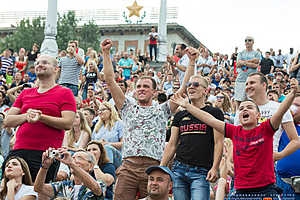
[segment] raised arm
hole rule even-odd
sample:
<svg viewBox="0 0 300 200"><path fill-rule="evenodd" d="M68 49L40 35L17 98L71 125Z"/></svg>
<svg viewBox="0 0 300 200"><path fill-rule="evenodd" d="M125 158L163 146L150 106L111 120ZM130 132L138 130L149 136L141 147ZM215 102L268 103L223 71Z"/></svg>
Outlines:
<svg viewBox="0 0 300 200"><path fill-rule="evenodd" d="M81 168L75 164L75 162L71 156L71 155L66 149L60 148L62 149L59 149L60 154L63 155L63 158L59 157L56 157L56 159L65 164L69 166L71 170L73 175L77 177L82 181L83 185L84 185L92 191L92 193L98 196L101 196L103 193L102 189L98 183L89 173L85 171Z"/></svg>
<svg viewBox="0 0 300 200"><path fill-rule="evenodd" d="M82 57L76 53L74 55L79 65L80 68L84 63L84 61Z"/></svg>
<svg viewBox="0 0 300 200"><path fill-rule="evenodd" d="M199 55L199 51L196 49L191 47L187 49L186 52L189 58L189 62L190 61L188 68L187 66L187 71L185 72L184 79L180 88L177 92L176 94L180 94L182 96L186 91L186 85L189 81L190 77L194 75L195 67L195 61L198 57ZM171 101L170 102L170 106L172 113L175 113L178 107L179 106L175 103Z"/></svg>
<svg viewBox="0 0 300 200"><path fill-rule="evenodd" d="M292 63L289 68L289 72L292 72L296 70L300 67L300 61L298 64L297 62L300 55L299 51L298 53L297 51L297 55L294 59Z"/></svg>
<svg viewBox="0 0 300 200"><path fill-rule="evenodd" d="M112 42L110 39L106 39L101 43L101 47L103 52L103 69L105 80L111 92L112 97L118 110L120 110L121 109L123 105L125 100L125 96L121 89L118 85L114 79L114 74L112 62L110 56L110 50L112 46Z"/></svg>
<svg viewBox="0 0 300 200"><path fill-rule="evenodd" d="M283 115L287 112L290 107L291 106L294 99L298 90L298 81L294 78L290 80L291 90L291 92L287 95L285 99L280 105L280 106L277 111L272 117L270 120L273 127L276 131L278 129L281 123Z"/></svg>
<svg viewBox="0 0 300 200"><path fill-rule="evenodd" d="M223 134L225 133L225 124L224 122L217 119L215 117L208 113L199 109L191 104L187 101L180 95L176 93L171 99L172 102L184 108L191 114L203 122L215 129L219 132Z"/></svg>
<svg viewBox="0 0 300 200"><path fill-rule="evenodd" d="M45 180L46 178L47 172L53 161L53 157L52 159L48 157L48 151L47 151L43 153L42 158L42 162L41 167L37 175L36 179L34 183L34 191L47 196L48 197L53 198L54 196L54 192L53 187L49 184L45 184ZM48 149L51 150L51 149L52 148Z"/></svg>

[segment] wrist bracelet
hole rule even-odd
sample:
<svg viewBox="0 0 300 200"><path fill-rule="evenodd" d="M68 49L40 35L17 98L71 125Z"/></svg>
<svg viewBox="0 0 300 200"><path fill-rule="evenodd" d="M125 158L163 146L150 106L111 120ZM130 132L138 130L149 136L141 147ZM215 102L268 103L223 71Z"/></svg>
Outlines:
<svg viewBox="0 0 300 200"><path fill-rule="evenodd" d="M94 165L94 169L99 169L101 168L97 165Z"/></svg>

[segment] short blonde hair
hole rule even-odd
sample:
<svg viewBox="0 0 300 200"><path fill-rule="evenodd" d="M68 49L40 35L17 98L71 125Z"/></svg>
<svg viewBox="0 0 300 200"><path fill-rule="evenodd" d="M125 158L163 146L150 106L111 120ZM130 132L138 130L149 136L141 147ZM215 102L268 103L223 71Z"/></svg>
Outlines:
<svg viewBox="0 0 300 200"><path fill-rule="evenodd" d="M190 77L190 81L191 80L195 78L201 79L203 82L206 88L208 88L209 84L208 82L203 76L199 75L194 75Z"/></svg>

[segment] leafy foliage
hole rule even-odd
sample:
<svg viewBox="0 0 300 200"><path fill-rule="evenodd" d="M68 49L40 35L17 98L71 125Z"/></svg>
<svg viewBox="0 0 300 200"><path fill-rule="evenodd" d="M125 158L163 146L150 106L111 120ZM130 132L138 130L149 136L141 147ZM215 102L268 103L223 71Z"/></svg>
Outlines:
<svg viewBox="0 0 300 200"><path fill-rule="evenodd" d="M96 25L94 21L89 21L89 23L88 24L84 24L79 30L80 40L80 44L81 48L86 49L89 47L93 47L96 50L100 49L99 48L99 39L100 41L99 29L97 25Z"/></svg>
<svg viewBox="0 0 300 200"><path fill-rule="evenodd" d="M78 18L77 20L74 11L70 11L62 16L58 15L57 34L56 38L59 49L66 49L69 40L78 40L81 48L86 49L89 47L93 47L94 49L98 50L99 46L99 38L100 38L98 25L96 25L94 21L89 21L89 23L85 24L81 27L78 27ZM1 53L5 48L10 48L16 51L23 47L27 50L31 49L33 44L37 43L40 47L44 39L44 30L46 19L41 17L39 17L32 20L26 19L21 20L13 34L7 36L2 40L0 40L0 47Z"/></svg>

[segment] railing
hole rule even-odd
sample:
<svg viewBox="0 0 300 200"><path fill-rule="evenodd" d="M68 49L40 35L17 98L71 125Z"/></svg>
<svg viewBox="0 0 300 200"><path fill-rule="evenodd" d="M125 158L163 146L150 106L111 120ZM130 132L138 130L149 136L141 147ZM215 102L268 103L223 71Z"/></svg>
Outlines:
<svg viewBox="0 0 300 200"><path fill-rule="evenodd" d="M124 11L127 12L127 9L91 9L87 10L74 10L76 17L79 21L79 26L92 20L94 20L96 24L100 25L101 24L117 24L124 23L124 20L122 16ZM31 19L36 18L40 16L45 18L47 15L47 11L0 11L0 27L8 27L15 26L23 19L27 19L27 18ZM159 8L151 7L145 7L140 13L146 12L146 16L143 22L146 23L157 23L159 18ZM176 22L178 14L178 7L168 7L167 12L167 19L168 23ZM62 15L68 12L69 10L60 11L58 12Z"/></svg>

